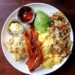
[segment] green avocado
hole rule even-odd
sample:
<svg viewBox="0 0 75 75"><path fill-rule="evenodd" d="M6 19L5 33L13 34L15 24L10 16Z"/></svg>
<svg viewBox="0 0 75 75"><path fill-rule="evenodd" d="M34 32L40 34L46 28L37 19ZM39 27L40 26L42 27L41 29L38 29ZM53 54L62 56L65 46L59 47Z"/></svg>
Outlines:
<svg viewBox="0 0 75 75"><path fill-rule="evenodd" d="M51 18L45 13L42 11L38 10L36 13L36 16L34 22L34 26L36 30L42 32L40 33L45 33L47 31L47 27L50 26L51 22Z"/></svg>

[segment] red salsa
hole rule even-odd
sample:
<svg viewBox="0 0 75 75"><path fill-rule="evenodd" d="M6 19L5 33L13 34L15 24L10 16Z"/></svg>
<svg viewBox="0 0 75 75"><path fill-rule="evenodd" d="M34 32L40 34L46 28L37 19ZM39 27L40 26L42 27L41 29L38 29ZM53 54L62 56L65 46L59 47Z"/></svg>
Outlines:
<svg viewBox="0 0 75 75"><path fill-rule="evenodd" d="M27 6L23 6L22 9L21 7L18 13L18 16L21 21L25 23L30 23L34 17L34 12L31 8Z"/></svg>

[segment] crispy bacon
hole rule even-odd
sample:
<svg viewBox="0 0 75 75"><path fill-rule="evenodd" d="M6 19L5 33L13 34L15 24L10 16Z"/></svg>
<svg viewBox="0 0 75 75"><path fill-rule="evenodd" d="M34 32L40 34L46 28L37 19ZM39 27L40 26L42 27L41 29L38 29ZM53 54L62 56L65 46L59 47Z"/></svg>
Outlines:
<svg viewBox="0 0 75 75"><path fill-rule="evenodd" d="M40 49L41 44L38 40L38 33L36 32L35 31L33 27L29 26L26 32L23 33L24 36L26 41L25 44L26 42L25 46L25 50L28 57L27 65L28 65L30 71L31 71L39 67L42 62L42 58L43 60L42 56L41 47Z"/></svg>

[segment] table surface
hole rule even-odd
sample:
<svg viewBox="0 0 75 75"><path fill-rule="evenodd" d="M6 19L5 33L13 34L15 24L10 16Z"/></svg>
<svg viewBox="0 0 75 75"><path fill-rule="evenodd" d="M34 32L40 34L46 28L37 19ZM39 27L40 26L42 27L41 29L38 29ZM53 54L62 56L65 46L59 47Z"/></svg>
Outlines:
<svg viewBox="0 0 75 75"><path fill-rule="evenodd" d="M1 31L4 23L7 18L14 10L22 5L35 2L40 2L47 3L54 6L63 12L68 18L72 26L74 32L75 30L74 26L75 28L75 1L73 0L74 1L68 0L0 0L0 34L1 36ZM0 46L0 75L27 75L25 74L24 74L13 68L8 62L4 56L3 51L2 53L1 43ZM75 51L74 50L74 46L73 49L72 54L66 63L58 70L50 74L53 75L75 75L75 59L74 55Z"/></svg>

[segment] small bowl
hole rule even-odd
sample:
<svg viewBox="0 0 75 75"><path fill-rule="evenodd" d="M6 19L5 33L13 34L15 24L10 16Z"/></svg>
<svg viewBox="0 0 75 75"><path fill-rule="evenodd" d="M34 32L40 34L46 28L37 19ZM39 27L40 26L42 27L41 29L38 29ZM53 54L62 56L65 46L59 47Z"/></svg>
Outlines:
<svg viewBox="0 0 75 75"><path fill-rule="evenodd" d="M33 21L35 17L35 13L33 9L31 7L27 6L22 6L18 11L18 18L21 22L26 23L32 23L32 21Z"/></svg>
<svg viewBox="0 0 75 75"><path fill-rule="evenodd" d="M20 21L19 21L16 19L12 19L8 21L6 25L6 29L9 34L13 36L17 36L21 34L22 33L24 29L23 30L23 25L21 25ZM17 23L21 26L22 30L21 31L17 33L12 33L14 32L10 31L9 26L10 28L11 23Z"/></svg>

